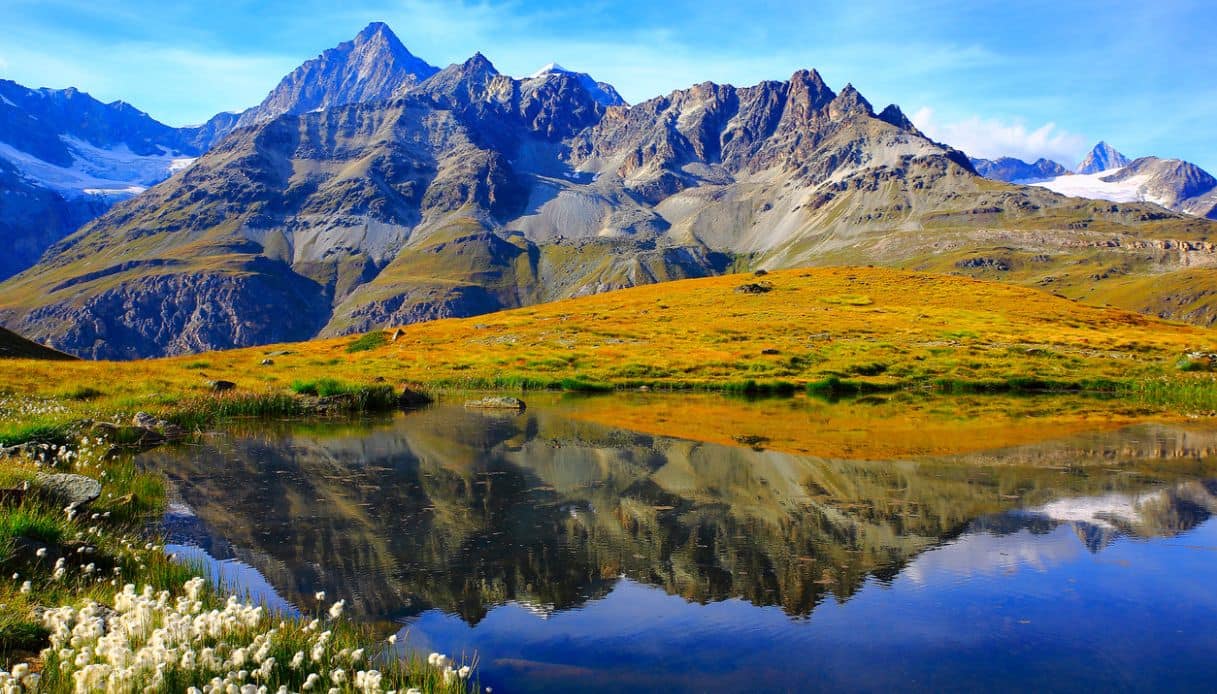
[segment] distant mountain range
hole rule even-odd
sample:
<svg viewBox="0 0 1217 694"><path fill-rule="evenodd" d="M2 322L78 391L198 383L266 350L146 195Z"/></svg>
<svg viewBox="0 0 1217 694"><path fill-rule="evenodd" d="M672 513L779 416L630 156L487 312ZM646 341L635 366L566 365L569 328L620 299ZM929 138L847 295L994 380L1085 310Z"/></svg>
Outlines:
<svg viewBox="0 0 1217 694"><path fill-rule="evenodd" d="M439 70L410 54L385 25L377 23L290 73L259 106L183 130L145 123L147 135L99 139L91 146L173 161L206 151L185 168L53 244L35 267L0 285L0 323L74 354L97 358L130 358L334 335L441 317L466 315L640 284L747 268L874 263L965 274L1047 287L1068 296L1204 323L1217 319L1211 269L1217 262L1213 223L1151 205L1065 198L1044 188L983 179L966 155L921 133L894 104L877 112L852 85L835 93L813 69L743 88L706 82L628 107L611 86L552 64L523 80L504 75L482 54ZM78 134L65 122L46 131L46 156ZM17 170L17 179L49 185Z"/></svg>
<svg viewBox="0 0 1217 694"><path fill-rule="evenodd" d="M198 140L198 129L168 127L122 101L105 104L76 89L29 89L8 80L0 80L0 237L6 240L11 251L0 256L0 280L32 265L47 247L122 199L129 198L188 165L203 149Z"/></svg>
<svg viewBox="0 0 1217 694"><path fill-rule="evenodd" d="M992 160L972 158L972 162L978 173L991 179L1041 186L1065 195L1123 202L1141 201L1155 203L1171 210L1217 220L1217 179L1196 165L1181 160L1146 157L1130 160L1105 142L1099 142L1075 168L1073 174L1057 162L1041 158L1032 164L1008 157Z"/></svg>
<svg viewBox="0 0 1217 694"><path fill-rule="evenodd" d="M1021 183L1044 180L1069 173L1067 169L1059 163L1042 157L1031 164L1012 157L1003 157L995 160L976 158L971 158L970 161L980 175L997 180L1015 183Z"/></svg>

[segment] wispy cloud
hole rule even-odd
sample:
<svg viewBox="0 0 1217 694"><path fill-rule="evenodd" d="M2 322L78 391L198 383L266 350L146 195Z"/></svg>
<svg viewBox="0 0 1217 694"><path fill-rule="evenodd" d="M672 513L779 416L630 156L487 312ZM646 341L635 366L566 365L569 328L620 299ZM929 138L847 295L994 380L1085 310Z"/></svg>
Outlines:
<svg viewBox="0 0 1217 694"><path fill-rule="evenodd" d="M1086 137L1060 129L1053 121L1031 128L1022 120L1008 121L977 116L946 122L939 120L932 108L924 107L915 112L912 117L913 122L930 137L958 148L974 157L993 158L1008 156L1030 161L1043 157L1055 160L1070 167L1087 148Z"/></svg>

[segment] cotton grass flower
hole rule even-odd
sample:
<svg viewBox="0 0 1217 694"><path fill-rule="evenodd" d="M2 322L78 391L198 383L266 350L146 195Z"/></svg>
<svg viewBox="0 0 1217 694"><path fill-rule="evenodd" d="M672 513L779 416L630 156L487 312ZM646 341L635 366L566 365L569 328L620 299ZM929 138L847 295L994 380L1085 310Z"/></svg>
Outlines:
<svg viewBox="0 0 1217 694"><path fill-rule="evenodd" d="M328 613L331 619L338 619L342 616L345 606L345 599L340 599L331 606Z"/></svg>

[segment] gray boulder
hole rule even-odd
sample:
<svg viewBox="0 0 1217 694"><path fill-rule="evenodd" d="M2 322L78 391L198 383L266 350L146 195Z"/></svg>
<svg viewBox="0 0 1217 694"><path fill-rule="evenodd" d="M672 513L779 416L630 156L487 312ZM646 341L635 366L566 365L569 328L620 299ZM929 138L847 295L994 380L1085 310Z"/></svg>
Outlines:
<svg viewBox="0 0 1217 694"><path fill-rule="evenodd" d="M518 398L507 396L489 396L476 400L472 400L465 403L466 408L509 410L523 411L526 407L525 402Z"/></svg>
<svg viewBox="0 0 1217 694"><path fill-rule="evenodd" d="M166 420L155 417L146 413L140 412L133 417L133 424L137 429L141 429L148 433L140 438L150 444L160 443L158 439L171 440L180 440L186 436L186 431L181 427Z"/></svg>
<svg viewBox="0 0 1217 694"><path fill-rule="evenodd" d="M41 494L73 508L77 508L93 501L100 497L102 489L101 483L95 479L83 475L62 473L51 474L38 473L33 480L33 487Z"/></svg>

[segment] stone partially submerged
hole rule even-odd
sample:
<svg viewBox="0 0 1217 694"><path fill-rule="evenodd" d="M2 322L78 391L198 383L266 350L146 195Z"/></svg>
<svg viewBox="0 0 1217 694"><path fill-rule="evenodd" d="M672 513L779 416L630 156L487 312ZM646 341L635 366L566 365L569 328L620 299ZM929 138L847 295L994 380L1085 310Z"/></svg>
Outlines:
<svg viewBox="0 0 1217 694"><path fill-rule="evenodd" d="M468 408L499 410L506 410L523 411L526 407L524 401L518 398L507 396L488 396L480 399L467 401L464 406Z"/></svg>

